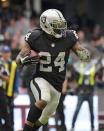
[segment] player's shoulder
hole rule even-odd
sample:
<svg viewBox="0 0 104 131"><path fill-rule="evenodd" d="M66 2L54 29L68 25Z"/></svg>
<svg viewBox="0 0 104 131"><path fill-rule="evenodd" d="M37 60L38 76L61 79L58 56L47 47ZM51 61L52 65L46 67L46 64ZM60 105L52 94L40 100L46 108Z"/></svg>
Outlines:
<svg viewBox="0 0 104 131"><path fill-rule="evenodd" d="M68 38L72 37L76 37L74 38L78 39L78 36L76 31L74 30L68 30L70 29L66 30L66 37L70 37Z"/></svg>
<svg viewBox="0 0 104 131"><path fill-rule="evenodd" d="M43 30L42 32L41 28L34 28L34 29L29 31L25 36L25 40L27 40L29 38L36 40L38 38L43 34Z"/></svg>
<svg viewBox="0 0 104 131"><path fill-rule="evenodd" d="M31 34L32 33L35 35L41 35L43 32L41 28L33 28L35 29L31 30Z"/></svg>

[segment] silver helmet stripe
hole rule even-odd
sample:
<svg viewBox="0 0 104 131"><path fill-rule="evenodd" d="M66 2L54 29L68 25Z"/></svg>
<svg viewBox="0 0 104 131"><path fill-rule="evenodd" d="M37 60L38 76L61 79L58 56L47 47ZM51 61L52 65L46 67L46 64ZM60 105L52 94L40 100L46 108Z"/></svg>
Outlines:
<svg viewBox="0 0 104 131"><path fill-rule="evenodd" d="M56 10L55 10L57 13L60 19L61 21L62 19L58 11Z"/></svg>

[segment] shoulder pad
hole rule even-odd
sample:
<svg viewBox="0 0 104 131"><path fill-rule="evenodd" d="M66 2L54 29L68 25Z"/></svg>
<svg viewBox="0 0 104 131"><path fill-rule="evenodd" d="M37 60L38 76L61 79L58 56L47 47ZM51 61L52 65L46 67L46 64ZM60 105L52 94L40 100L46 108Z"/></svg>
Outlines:
<svg viewBox="0 0 104 131"><path fill-rule="evenodd" d="M78 36L75 30L67 30L66 32L67 36L75 36L76 39L78 39Z"/></svg>
<svg viewBox="0 0 104 131"><path fill-rule="evenodd" d="M32 34L30 35L32 35L34 40L38 39L43 32L40 28L36 28L31 31L28 32Z"/></svg>

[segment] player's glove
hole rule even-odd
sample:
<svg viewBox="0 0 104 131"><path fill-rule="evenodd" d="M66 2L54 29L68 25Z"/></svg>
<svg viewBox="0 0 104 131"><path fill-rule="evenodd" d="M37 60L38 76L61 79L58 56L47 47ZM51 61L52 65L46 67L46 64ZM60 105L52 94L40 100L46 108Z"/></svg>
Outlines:
<svg viewBox="0 0 104 131"><path fill-rule="evenodd" d="M25 56L27 57L20 58L20 60L22 64L23 65L27 65L40 63L39 62L40 59L39 56L35 56L29 57L31 56Z"/></svg>
<svg viewBox="0 0 104 131"><path fill-rule="evenodd" d="M91 55L89 51L87 49L83 48L83 50L77 51L77 55L78 55L81 61L86 62L90 61L91 57Z"/></svg>

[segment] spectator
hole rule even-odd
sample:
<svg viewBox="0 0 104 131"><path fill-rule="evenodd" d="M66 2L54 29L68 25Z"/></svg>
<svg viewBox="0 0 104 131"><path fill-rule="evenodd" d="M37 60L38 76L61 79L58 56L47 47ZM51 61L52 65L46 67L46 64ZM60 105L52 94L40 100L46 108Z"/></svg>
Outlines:
<svg viewBox="0 0 104 131"><path fill-rule="evenodd" d="M84 44L86 41L85 36L85 32L83 30L79 30L78 33L79 40L81 44Z"/></svg>
<svg viewBox="0 0 104 131"><path fill-rule="evenodd" d="M92 40L92 45L98 49L99 51L104 52L104 37L102 35L102 31L100 25L96 25L93 31Z"/></svg>
<svg viewBox="0 0 104 131"><path fill-rule="evenodd" d="M5 63L5 67L9 70L10 74L9 80L8 84L5 80L5 87L7 92L8 104L10 112L11 118L12 126L12 128L14 124L13 109L13 100L15 96L15 94L19 93L18 92L19 82L19 74L16 64L16 62L11 59L11 49L7 46L3 46L2 51L3 58Z"/></svg>
<svg viewBox="0 0 104 131"><path fill-rule="evenodd" d="M80 68L79 73L77 72L78 90L78 101L76 109L73 117L72 124L72 130L74 130L75 124L77 117L78 114L80 110L81 106L84 101L87 101L89 105L91 120L90 118L91 122L91 127L92 131L93 131L94 127L94 120L93 105L93 95L95 83L95 76L96 72L95 68L96 69L95 65L90 63L88 64L82 63L78 63L77 67L78 66ZM89 70L89 73L86 72Z"/></svg>
<svg viewBox="0 0 104 131"><path fill-rule="evenodd" d="M15 33L17 32L16 21L13 17L10 21L10 25L8 26L5 32L5 39L10 40L14 37Z"/></svg>
<svg viewBox="0 0 104 131"><path fill-rule="evenodd" d="M5 68L3 60L1 56L0 57L0 120L4 119L5 123L5 124L0 123L1 125L0 126L0 130L3 131L7 131L5 130L12 131L12 128L10 119L10 115L8 111L8 106L6 93L3 87L4 80L5 82L6 80L8 84L9 80L9 73L7 69Z"/></svg>
<svg viewBox="0 0 104 131"><path fill-rule="evenodd" d="M24 35L28 32L29 28L29 20L25 17L23 13L20 13L18 17L17 23L17 27L18 31L20 31L22 35Z"/></svg>
<svg viewBox="0 0 104 131"><path fill-rule="evenodd" d="M30 19L30 30L34 29L34 28L39 26L39 18L38 14L34 11L33 11L31 16Z"/></svg>

